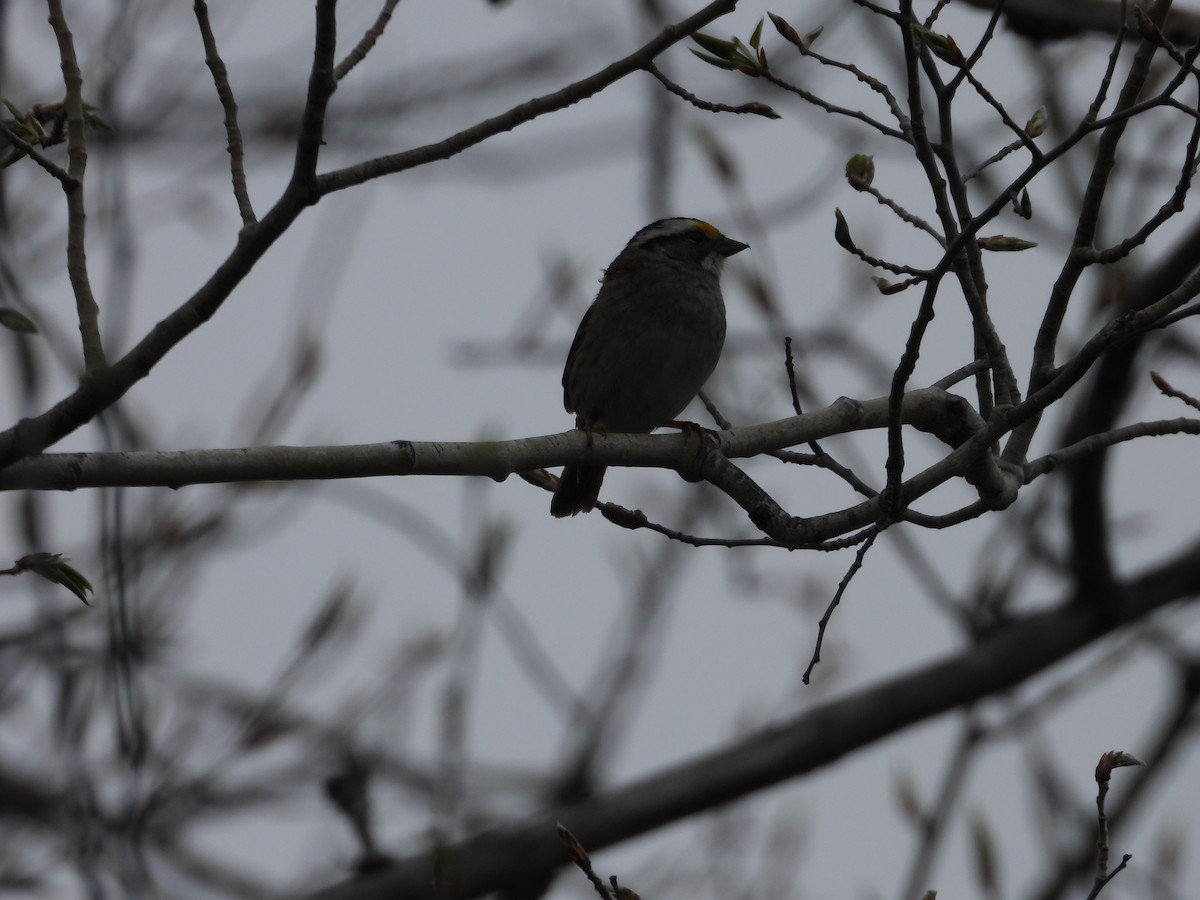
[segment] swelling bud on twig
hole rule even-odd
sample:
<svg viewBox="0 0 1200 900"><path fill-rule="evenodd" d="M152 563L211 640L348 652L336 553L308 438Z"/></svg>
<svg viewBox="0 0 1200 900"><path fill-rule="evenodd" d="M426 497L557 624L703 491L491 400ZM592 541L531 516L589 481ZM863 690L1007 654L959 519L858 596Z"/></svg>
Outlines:
<svg viewBox="0 0 1200 900"><path fill-rule="evenodd" d="M1103 783L1109 781L1113 769L1121 767L1142 766L1146 764L1125 751L1108 751L1102 755L1097 765L1095 776L1097 783Z"/></svg>
<svg viewBox="0 0 1200 900"><path fill-rule="evenodd" d="M94 593L94 588L85 576L69 564L61 553L35 552L19 558L10 569L0 570L0 574L15 575L25 572L29 572L56 584L64 586L82 601L85 605L90 605L87 594Z"/></svg>
<svg viewBox="0 0 1200 900"><path fill-rule="evenodd" d="M1039 106L1030 117L1025 126L1024 131L1027 136L1034 139L1044 133L1047 122L1047 111L1045 106Z"/></svg>
<svg viewBox="0 0 1200 900"><path fill-rule="evenodd" d="M881 276L871 276L871 279L881 294L888 296L900 293L906 290L914 284L918 282L918 279L909 279L899 282L894 282Z"/></svg>
<svg viewBox="0 0 1200 900"><path fill-rule="evenodd" d="M1028 189L1024 189L1020 195L1013 198L1013 211L1018 215L1027 220L1032 219L1032 205Z"/></svg>
<svg viewBox="0 0 1200 900"><path fill-rule="evenodd" d="M850 186L856 190L863 191L872 185L875 173L873 157L865 154L856 154L849 159L845 168L845 175Z"/></svg>
<svg viewBox="0 0 1200 900"><path fill-rule="evenodd" d="M839 246L851 252L856 252L857 249L852 240L846 220L843 213L840 209L835 209L835 228L834 237Z"/></svg>
<svg viewBox="0 0 1200 900"><path fill-rule="evenodd" d="M1164 39L1160 28L1146 13L1141 5L1135 5L1133 12L1138 31L1143 38L1158 46L1164 46Z"/></svg>
<svg viewBox="0 0 1200 900"><path fill-rule="evenodd" d="M761 35L761 25L756 28L749 47L738 38L728 41L700 32L691 35L692 40L708 52L704 53L691 48L691 52L701 60L716 67L741 72L751 77L759 77L767 68L766 56L757 43Z"/></svg>
<svg viewBox="0 0 1200 900"><path fill-rule="evenodd" d="M811 46L821 35L823 31L823 26L814 29L802 37L797 32L785 19L774 13L767 13L777 31L782 37L802 51L808 50Z"/></svg>
<svg viewBox="0 0 1200 900"><path fill-rule="evenodd" d="M914 32L936 57L959 68L965 64L965 58L953 39L947 35L942 35L914 24L913 28Z"/></svg>
<svg viewBox="0 0 1200 900"><path fill-rule="evenodd" d="M1002 235L995 235L980 238L978 242L982 249L997 252L1026 250L1037 246L1038 243L1015 237Z"/></svg>

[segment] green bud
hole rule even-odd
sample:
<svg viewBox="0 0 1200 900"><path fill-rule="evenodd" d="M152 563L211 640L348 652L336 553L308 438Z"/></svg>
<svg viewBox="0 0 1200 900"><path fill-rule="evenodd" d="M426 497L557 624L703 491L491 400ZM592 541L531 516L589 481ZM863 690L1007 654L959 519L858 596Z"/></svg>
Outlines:
<svg viewBox="0 0 1200 900"><path fill-rule="evenodd" d="M982 237L978 239L979 246L983 249L995 252L1008 252L1026 250L1037 246L1037 243L1015 237L1002 235L993 235L995 236Z"/></svg>
<svg viewBox="0 0 1200 900"><path fill-rule="evenodd" d="M934 55L946 62L959 67L965 64L965 58L952 38L946 35L942 35L914 24L913 28L915 33Z"/></svg>
<svg viewBox="0 0 1200 900"><path fill-rule="evenodd" d="M717 58L705 53L700 52L693 48L688 48L696 57L710 65L727 70L734 70L738 68L738 64L729 60Z"/></svg>
<svg viewBox="0 0 1200 900"><path fill-rule="evenodd" d="M797 46L802 46L802 41L799 35L791 25L779 15L772 13L767 13L777 31L785 40Z"/></svg>
<svg viewBox="0 0 1200 900"><path fill-rule="evenodd" d="M760 47L762 28L763 30L764 19L760 18L749 40L749 45L753 48L757 49Z"/></svg>
<svg viewBox="0 0 1200 900"><path fill-rule="evenodd" d="M873 157L865 154L856 154L849 159L845 168L845 174L848 182L853 189L860 191L865 190L872 185L875 172Z"/></svg>
<svg viewBox="0 0 1200 900"><path fill-rule="evenodd" d="M847 222L841 210L835 208L835 240L842 248L852 252L856 252L856 248L851 238Z"/></svg>
<svg viewBox="0 0 1200 900"><path fill-rule="evenodd" d="M1027 122L1024 130L1027 136L1034 139L1044 133L1047 122L1047 111L1045 106L1040 106L1034 112Z"/></svg>
<svg viewBox="0 0 1200 900"><path fill-rule="evenodd" d="M731 60L738 54L735 42L723 40L701 32L697 32L690 37L705 50L719 59Z"/></svg>

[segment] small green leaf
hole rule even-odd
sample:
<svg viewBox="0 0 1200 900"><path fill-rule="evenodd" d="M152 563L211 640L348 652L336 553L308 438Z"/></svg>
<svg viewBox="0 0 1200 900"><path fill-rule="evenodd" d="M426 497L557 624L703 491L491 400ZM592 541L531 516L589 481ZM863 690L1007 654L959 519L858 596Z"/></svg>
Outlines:
<svg viewBox="0 0 1200 900"><path fill-rule="evenodd" d="M83 603L88 604L87 593L94 593L94 588L84 575L68 564L67 560L60 554L51 554L44 551L26 555L17 561L16 568L29 571L47 580L65 587L78 597Z"/></svg>
<svg viewBox="0 0 1200 900"><path fill-rule="evenodd" d="M37 333L37 328L34 322L22 313L16 310L5 307L0 307L0 325L13 331L20 333L33 334Z"/></svg>
<svg viewBox="0 0 1200 900"><path fill-rule="evenodd" d="M693 48L688 49L698 58L707 63L716 67L728 70L734 70L739 68L738 63L723 59L717 58L701 52Z"/></svg>
<svg viewBox="0 0 1200 900"><path fill-rule="evenodd" d="M732 60L737 54L737 46L734 42L723 40L701 32L697 32L691 36L694 41L711 54L719 59Z"/></svg>
<svg viewBox="0 0 1200 900"><path fill-rule="evenodd" d="M809 49L822 34L825 27L822 25L804 35L801 42L804 49Z"/></svg>
<svg viewBox="0 0 1200 900"><path fill-rule="evenodd" d="M760 18L749 40L749 45L756 50L760 47L761 35L764 23L764 19L760 17Z"/></svg>
<svg viewBox="0 0 1200 900"><path fill-rule="evenodd" d="M835 240L842 248L855 253L857 249L853 243L845 217L840 209L835 209Z"/></svg>

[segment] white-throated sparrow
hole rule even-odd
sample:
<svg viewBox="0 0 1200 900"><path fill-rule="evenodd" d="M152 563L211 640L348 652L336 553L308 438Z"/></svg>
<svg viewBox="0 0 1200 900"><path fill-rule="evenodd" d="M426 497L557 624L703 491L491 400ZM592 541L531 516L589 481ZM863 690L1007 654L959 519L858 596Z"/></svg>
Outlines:
<svg viewBox="0 0 1200 900"><path fill-rule="evenodd" d="M565 409L576 414L576 427L589 433L647 433L672 421L698 393L717 365L725 335L725 309L718 279L726 258L747 248L747 244L725 237L717 228L696 218L673 218L656 221L637 232L605 272L598 295L582 319L567 358L563 379ZM551 515L561 518L594 508L605 472L604 466L582 464L565 466L552 500Z"/></svg>

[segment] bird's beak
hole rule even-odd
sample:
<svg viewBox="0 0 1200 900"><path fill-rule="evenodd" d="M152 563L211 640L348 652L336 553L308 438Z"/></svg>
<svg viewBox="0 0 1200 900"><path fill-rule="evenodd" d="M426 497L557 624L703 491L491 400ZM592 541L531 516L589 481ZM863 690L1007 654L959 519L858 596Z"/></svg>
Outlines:
<svg viewBox="0 0 1200 900"><path fill-rule="evenodd" d="M748 248L748 244L726 237L722 236L717 243L716 250L723 257L727 258Z"/></svg>

